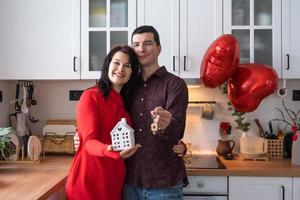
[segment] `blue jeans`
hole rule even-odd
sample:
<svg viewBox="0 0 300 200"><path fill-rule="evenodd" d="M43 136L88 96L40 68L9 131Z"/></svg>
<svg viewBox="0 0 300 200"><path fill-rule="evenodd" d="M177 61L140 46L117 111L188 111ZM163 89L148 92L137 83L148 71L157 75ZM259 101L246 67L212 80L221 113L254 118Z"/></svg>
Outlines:
<svg viewBox="0 0 300 200"><path fill-rule="evenodd" d="M123 200L181 200L183 199L182 190L183 185L184 184L180 183L170 188L164 189L150 189L139 187L130 186L126 184L125 184L123 192Z"/></svg>

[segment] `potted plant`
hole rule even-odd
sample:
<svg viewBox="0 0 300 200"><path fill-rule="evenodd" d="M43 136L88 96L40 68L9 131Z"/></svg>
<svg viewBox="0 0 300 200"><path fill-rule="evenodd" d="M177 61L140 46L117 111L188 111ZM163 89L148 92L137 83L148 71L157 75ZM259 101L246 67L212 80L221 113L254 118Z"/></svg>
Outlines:
<svg viewBox="0 0 300 200"><path fill-rule="evenodd" d="M258 157L266 154L266 148L264 148L264 145L265 141L263 138L252 135L246 134L249 130L251 123L245 119L246 112L241 112L236 110L230 102L227 103L228 106L228 110L232 111L232 116L233 116L236 123L236 129L240 130L242 134L240 138L240 151L241 155L245 158L249 158ZM221 88L223 94L227 94L227 84L225 83Z"/></svg>
<svg viewBox="0 0 300 200"><path fill-rule="evenodd" d="M245 133L249 130L250 122L246 121L245 120L245 112L242 112L235 110L231 103L232 102L227 102L228 108L228 110L232 111L232 116L235 117L235 121L237 125L236 128L237 129L241 130L244 134ZM227 87L227 82L220 87L220 88L223 94L228 94Z"/></svg>
<svg viewBox="0 0 300 200"><path fill-rule="evenodd" d="M14 130L10 127L6 128L0 128L0 151L5 158L6 156L6 158L15 153L16 148L14 144L10 142L9 132L10 133L14 132Z"/></svg>

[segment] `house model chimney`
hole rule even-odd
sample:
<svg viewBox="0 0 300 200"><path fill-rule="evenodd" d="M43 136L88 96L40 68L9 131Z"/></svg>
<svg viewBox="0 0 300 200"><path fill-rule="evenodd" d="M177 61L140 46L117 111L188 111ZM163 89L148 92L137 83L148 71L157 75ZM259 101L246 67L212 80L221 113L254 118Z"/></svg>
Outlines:
<svg viewBox="0 0 300 200"><path fill-rule="evenodd" d="M121 123L126 124L127 124L126 118L122 118L121 121Z"/></svg>

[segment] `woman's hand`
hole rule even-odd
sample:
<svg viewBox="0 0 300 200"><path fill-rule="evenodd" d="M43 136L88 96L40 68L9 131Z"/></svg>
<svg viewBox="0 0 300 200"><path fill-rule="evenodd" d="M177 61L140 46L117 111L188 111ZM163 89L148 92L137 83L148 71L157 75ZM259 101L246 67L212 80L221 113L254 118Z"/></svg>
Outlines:
<svg viewBox="0 0 300 200"><path fill-rule="evenodd" d="M79 135L78 134L77 129L76 132L73 138L75 151L77 151L79 147L80 143Z"/></svg>
<svg viewBox="0 0 300 200"><path fill-rule="evenodd" d="M177 153L177 156L182 157L184 156L187 149L186 148L185 144L180 141L179 140L178 144L173 146L173 151L176 155Z"/></svg>

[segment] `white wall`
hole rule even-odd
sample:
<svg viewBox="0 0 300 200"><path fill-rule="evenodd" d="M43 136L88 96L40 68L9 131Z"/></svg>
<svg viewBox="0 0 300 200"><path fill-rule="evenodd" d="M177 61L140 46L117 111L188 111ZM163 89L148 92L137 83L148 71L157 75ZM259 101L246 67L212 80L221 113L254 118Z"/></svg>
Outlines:
<svg viewBox="0 0 300 200"><path fill-rule="evenodd" d="M236 124L233 117L231 115L232 112L227 110L228 106L227 105L228 100L226 95L222 94L219 89L211 89L201 86L200 88L194 89L190 96L191 100L205 100L216 101L218 104L213 105L214 113L214 120L201 119L202 107L204 105L197 105L189 106L188 110L186 130L184 138L184 141L192 143L192 148L202 152L214 152L217 146L218 142L217 140L220 139L219 128L219 123L222 121L229 121L233 127L231 138L237 142L237 147L234 151L238 151L238 139L242 133L234 128ZM280 113L275 109L278 108L282 109L281 97L275 94L263 99L263 100L255 111L246 114L246 117L251 124L251 128L248 132L258 135L258 129L254 122L255 117L259 119L264 129L268 130L267 122L271 119L280 118ZM287 83L288 92L284 99L287 106L294 111L300 110L300 101L292 101L292 89L300 90L300 80L289 80ZM284 129L284 124L274 123L273 126L274 131L277 131L277 124L280 128Z"/></svg>
<svg viewBox="0 0 300 200"><path fill-rule="evenodd" d="M37 100L37 105L29 107L30 115L35 117L40 120L36 123L32 123L27 119L27 123L31 130L33 134L42 135L42 128L45 124L47 119L75 119L76 106L78 101L69 101L69 90L83 90L94 85L95 85L96 81L33 81L34 86L34 90L33 99ZM11 84L10 89L11 94L15 95L15 86L17 82L16 81ZM14 110L14 106L10 104L9 109L11 113L15 112Z"/></svg>
<svg viewBox="0 0 300 200"><path fill-rule="evenodd" d="M189 94L191 100L204 100L202 101L212 100L217 101L217 104L213 105L214 113L214 120L201 119L202 105L190 105L188 109L186 132L184 137L184 141L192 143L192 148L203 152L214 152L216 148L218 139L220 139L219 130L219 123L222 121L229 121L234 128L235 123L230 111L227 111L227 97L218 89L210 89L200 85L200 88L192 89L194 91ZM47 119L74 119L76 109L77 101L69 101L69 90L82 90L94 85L96 81L34 81L35 89L33 97L37 100L37 106L30 106L31 115L39 118L39 123L28 123L34 134L42 134L42 127L44 126ZM258 118L266 130L267 126L266 125L269 120L276 117L280 117L279 112L274 108L276 107L281 108L281 98L276 95L272 95L269 97L265 98L254 112L246 114L250 121L252 131L256 134L258 130L255 125L253 119ZM14 112L14 105L9 105L9 101L15 99L15 81L0 81L0 88L3 92L4 102L0 104L0 125L3 126L8 124L8 114ZM288 94L285 98L286 103L288 107L294 110L300 110L300 101L292 101L292 90L300 88L300 80L292 80L287 82ZM237 130L233 128L233 132L231 137L237 141L240 134ZM275 123L274 125L274 130L277 130Z"/></svg>

